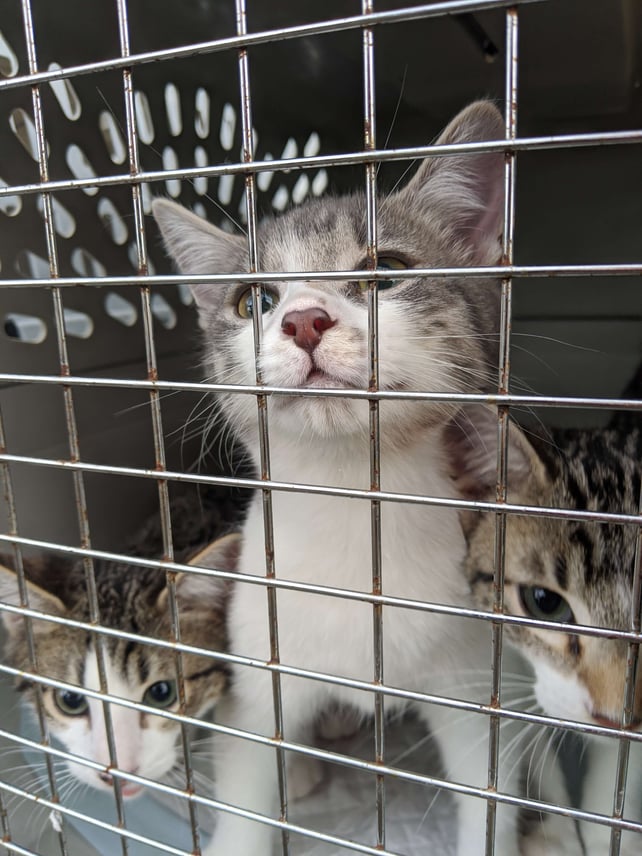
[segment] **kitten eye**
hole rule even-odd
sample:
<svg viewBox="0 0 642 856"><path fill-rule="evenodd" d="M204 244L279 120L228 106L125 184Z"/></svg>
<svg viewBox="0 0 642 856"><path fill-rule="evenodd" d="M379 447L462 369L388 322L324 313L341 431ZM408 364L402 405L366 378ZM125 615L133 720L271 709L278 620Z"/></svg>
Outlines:
<svg viewBox="0 0 642 856"><path fill-rule="evenodd" d="M404 270L408 267L404 262L394 257L383 256L378 258L377 263L377 270ZM378 282L378 290L384 290L395 286L403 280L389 279L380 279ZM357 284L361 291L368 291L368 280L359 280Z"/></svg>
<svg viewBox="0 0 642 856"><path fill-rule="evenodd" d="M557 592L539 586L519 586L519 594L521 603L526 613L535 619L543 619L568 623L575 623L574 615L567 601Z"/></svg>
<svg viewBox="0 0 642 856"><path fill-rule="evenodd" d="M70 716L79 716L85 714L88 709L88 702L84 695L68 690L56 690L54 693L54 700L56 705L63 714Z"/></svg>
<svg viewBox="0 0 642 856"><path fill-rule="evenodd" d="M248 319L252 317L254 313L254 299L252 289L247 289L243 293L238 302L237 307L238 314L244 319ZM271 310L278 304L279 300L278 293L261 287L261 313L263 314Z"/></svg>
<svg viewBox="0 0 642 856"><path fill-rule="evenodd" d="M177 695L176 681L171 681L159 681L149 686L145 692L143 698L143 702L150 706L160 708L168 708L176 701Z"/></svg>

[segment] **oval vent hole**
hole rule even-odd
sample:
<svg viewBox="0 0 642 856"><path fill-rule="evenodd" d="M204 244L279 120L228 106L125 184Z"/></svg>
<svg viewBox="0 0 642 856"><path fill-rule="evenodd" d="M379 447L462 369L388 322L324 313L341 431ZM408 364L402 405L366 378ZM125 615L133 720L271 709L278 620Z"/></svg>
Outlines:
<svg viewBox="0 0 642 856"><path fill-rule="evenodd" d="M128 258L134 270L138 272L139 268L138 248L135 242L132 242L128 247ZM155 266L149 256L147 259L147 272L150 276L154 276L156 272Z"/></svg>
<svg viewBox="0 0 642 856"><path fill-rule="evenodd" d="M231 174L220 176L217 192L218 200L224 205L229 204L232 198L235 178L235 176Z"/></svg>
<svg viewBox="0 0 642 856"><path fill-rule="evenodd" d="M176 170L179 166L177 154L174 149L167 145L163 150L162 157L163 170ZM169 179L165 181L166 188L168 193L171 197L176 198L180 195L181 189L181 184L180 180L174 179Z"/></svg>
<svg viewBox="0 0 642 856"><path fill-rule="evenodd" d="M208 156L206 150L201 146L197 146L194 151L194 162L197 167L208 167ZM193 180L194 189L197 194L202 196L206 194L208 189L208 178L203 176L196 176Z"/></svg>
<svg viewBox="0 0 642 856"><path fill-rule="evenodd" d="M285 185L281 185L272 198L272 207L278 211L283 211L287 207L289 199L289 195L287 187Z"/></svg>
<svg viewBox="0 0 642 856"><path fill-rule="evenodd" d="M236 112L232 104L226 103L223 108L220 129L220 142L224 150L228 151L232 149L234 142L234 138L236 127Z"/></svg>
<svg viewBox="0 0 642 856"><path fill-rule="evenodd" d="M73 176L77 179L90 179L96 177L96 173L82 149L77 144L71 144L67 147L66 154L66 162ZM82 188L85 194L92 196L98 194L98 188L89 186Z"/></svg>
<svg viewBox="0 0 642 856"><path fill-rule="evenodd" d="M312 132L305 144L303 150L303 155L306 157L311 157L315 156L319 153L321 146L319 133L315 132Z"/></svg>
<svg viewBox="0 0 642 856"><path fill-rule="evenodd" d="M17 74L19 66L16 55L0 30L0 74L4 77L12 77Z"/></svg>
<svg viewBox="0 0 642 856"><path fill-rule="evenodd" d="M85 313L74 309L64 308L63 312L65 332L70 336L77 338L86 339L90 337L93 332L94 326L91 317Z"/></svg>
<svg viewBox="0 0 642 856"><path fill-rule="evenodd" d="M16 216L22 210L22 200L20 196L14 195L0 196L0 210L6 215L10 217ZM0 187L8 187L7 183L0 177Z"/></svg>
<svg viewBox="0 0 642 856"><path fill-rule="evenodd" d="M128 236L128 231L125 222L117 210L114 204L108 199L103 197L99 200L97 208L97 213L105 228L115 244L122 246L127 242Z"/></svg>
<svg viewBox="0 0 642 856"><path fill-rule="evenodd" d="M4 331L7 336L12 339L31 344L38 344L46 339L47 329L45 322L41 319L35 316L18 313L10 313L4 316Z"/></svg>
<svg viewBox="0 0 642 856"><path fill-rule="evenodd" d="M210 130L210 97L208 93L203 87L199 87L196 92L195 97L195 129L197 136L201 139L205 139L209 136Z"/></svg>
<svg viewBox="0 0 642 856"><path fill-rule="evenodd" d="M20 250L16 257L16 268L22 276L33 279L50 279L50 270L48 261L30 250Z"/></svg>
<svg viewBox="0 0 642 856"><path fill-rule="evenodd" d="M142 142L149 145L153 142L155 134L151 111L148 99L145 93L141 91L136 91L134 98L136 125L139 137Z"/></svg>
<svg viewBox="0 0 642 856"><path fill-rule="evenodd" d="M106 267L88 251L86 249L77 247L71 252L71 263L74 270L79 276L83 276L91 278L96 277L103 277L107 275Z"/></svg>
<svg viewBox="0 0 642 856"><path fill-rule="evenodd" d="M124 325L129 327L135 324L138 316L135 306L127 300L115 292L109 292L105 298L104 304L105 310L109 317Z"/></svg>
<svg viewBox="0 0 642 856"><path fill-rule="evenodd" d="M259 172L256 178L258 189L263 192L267 191L271 183L274 174L273 171L267 171L263 172ZM268 161L273 160L273 156L269 153L266 153L263 160Z"/></svg>
<svg viewBox="0 0 642 856"><path fill-rule="evenodd" d="M12 131L29 155L37 162L39 158L37 136L34 123L30 115L23 108L15 108L11 113L9 117L9 123ZM49 147L47 143L47 153L49 153Z"/></svg>
<svg viewBox="0 0 642 856"><path fill-rule="evenodd" d="M118 165L124 163L126 158L126 149L117 124L111 113L105 110L100 113L99 120L99 129L106 147L109 156L113 163Z"/></svg>
<svg viewBox="0 0 642 856"><path fill-rule="evenodd" d="M194 302L194 298L191 290L189 286L184 283L178 283L177 287L179 298L182 304L186 306L191 306Z"/></svg>
<svg viewBox="0 0 642 856"><path fill-rule="evenodd" d="M176 326L177 320L176 313L170 305L162 295L156 293L151 295L151 299L150 303L153 316L157 319L162 326L167 329L172 329Z"/></svg>
<svg viewBox="0 0 642 856"><path fill-rule="evenodd" d="M295 184L292 190L292 199L295 204L298 204L302 202L308 194L310 189L310 180L306 174L301 174Z"/></svg>
<svg viewBox="0 0 642 856"><path fill-rule="evenodd" d="M69 80L65 79L50 81L50 86L66 118L75 121L80 118L82 110L81 103L73 86ZM52 62L49 66L49 71L59 70L61 67L58 63Z"/></svg>
<svg viewBox="0 0 642 856"><path fill-rule="evenodd" d="M180 94L176 85L172 83L168 83L165 88L164 94L165 98L165 104L170 134L175 137L179 136L182 131L182 120Z"/></svg>
<svg viewBox="0 0 642 856"><path fill-rule="evenodd" d="M72 237L76 230L76 222L73 216L56 198L52 196L51 203L53 218L53 223L55 230L60 237L67 238ZM42 217L44 215L45 208L44 201L44 197L40 194L37 199L37 208Z"/></svg>
<svg viewBox="0 0 642 856"><path fill-rule="evenodd" d="M312 182L312 194L315 196L321 196L327 188L329 180L327 171L324 169L318 172Z"/></svg>

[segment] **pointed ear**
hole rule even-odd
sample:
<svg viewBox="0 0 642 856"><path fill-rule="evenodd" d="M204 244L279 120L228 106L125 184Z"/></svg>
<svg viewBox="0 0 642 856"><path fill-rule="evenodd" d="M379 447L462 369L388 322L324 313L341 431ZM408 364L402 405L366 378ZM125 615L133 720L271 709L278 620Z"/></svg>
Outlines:
<svg viewBox="0 0 642 856"><path fill-rule="evenodd" d="M458 154L426 158L412 179L399 195L406 197L406 204L414 208L420 206L446 229L467 255L472 264L497 264L501 253L499 238L502 230L504 191L504 168L505 157L503 152ZM498 109L489 101L479 101L471 104L456 116L436 141L436 145L457 144L505 139L504 121Z"/></svg>
<svg viewBox="0 0 642 856"><path fill-rule="evenodd" d="M451 476L459 496L466 499L494 501L496 496L498 435L497 410L484 405L461 409L445 428L444 440ZM511 422L509 426L508 449L508 499L518 493L523 496L534 490L543 490L551 481L544 464L519 427ZM463 511L460 517L465 533L469 534L476 524L478 516L475 512Z"/></svg>
<svg viewBox="0 0 642 856"><path fill-rule="evenodd" d="M158 198L153 201L152 212L161 233L167 252L174 260L180 272L187 274L210 274L239 272L245 270L247 265L247 246L244 238L227 233L173 201ZM197 305L202 308L218 303L219 286L215 284L191 286Z"/></svg>
<svg viewBox="0 0 642 856"><path fill-rule="evenodd" d="M199 609L210 609L224 606L231 586L227 581L212 577L194 573L183 572L178 574L176 580L176 591L181 607L181 612ZM230 533L209 544L189 560L188 564L195 567L231 571L236 571L241 544L241 537L239 533ZM157 600L158 609L166 609L167 589L163 588Z"/></svg>
<svg viewBox="0 0 642 856"><path fill-rule="evenodd" d="M66 608L60 599L43 588L27 579L29 608L55 615L62 615L66 613ZM22 606L19 590L17 573L0 563L0 602L16 606ZM24 618L19 614L2 611L1 618L6 631L10 637L15 637L24 628ZM29 559L24 560L25 575L29 577Z"/></svg>

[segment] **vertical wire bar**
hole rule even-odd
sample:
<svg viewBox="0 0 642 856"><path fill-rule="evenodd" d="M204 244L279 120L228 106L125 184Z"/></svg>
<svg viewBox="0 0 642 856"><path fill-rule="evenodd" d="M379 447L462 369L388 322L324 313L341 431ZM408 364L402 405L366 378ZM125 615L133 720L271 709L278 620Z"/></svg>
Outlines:
<svg viewBox="0 0 642 856"><path fill-rule="evenodd" d="M2 477L3 491L7 512L10 536L18 536L18 526L14 491L10 468L8 462L1 462L0 467ZM14 542L13 546L14 562L17 578L21 605L29 608L29 598L20 545ZM37 718L42 746L50 746L50 740L42 693L42 686L36 682L33 688L35 693ZM33 622L30 616L22 615L27 639L28 658L30 667L35 673L39 673L37 653L33 632ZM57 800L57 788L54 769L54 758L45 751L45 763L52 802ZM11 834L9 818L4 801L4 794L0 791L0 815L2 819L2 828L3 840L11 840ZM2 410L0 407L0 451L6 452L6 437ZM58 834L61 853L66 856L66 838L64 828L61 824Z"/></svg>
<svg viewBox="0 0 642 856"><path fill-rule="evenodd" d="M241 108L242 146L242 158L245 163L253 160L253 132L248 49L240 49L238 53ZM254 173L249 172L245 177L249 272L258 272L260 263L258 255L257 226L256 184ZM257 399L257 413L259 433L260 477L263 481L271 478L267 396L258 394ZM262 492L262 502L266 564L266 579L276 578L272 496L271 490L265 488ZM263 332L261 311L262 291L260 284L252 284L252 299L255 310L252 314L256 376L257 385L264 384L259 362ZM266 586L270 645L270 659L272 663L280 663L276 587ZM279 672L272 672L272 684L275 730L276 740L283 739L284 732L281 679ZM276 756L281 821L287 821L288 814L285 754L283 748L277 747ZM237 36L247 35L246 0L235 0ZM289 832L283 828L281 835L283 856L289 856Z"/></svg>
<svg viewBox="0 0 642 856"><path fill-rule="evenodd" d="M363 48L364 104L364 151L373 151L376 146L376 104L373 29L364 26L362 33ZM377 187L376 182L377 168L375 163L367 163L365 169L365 196L366 200L367 268L373 271L377 266ZM369 390L377 392L379 387L378 340L378 288L375 280L368 282L368 360ZM380 471L381 466L379 400L371 400L369 404L370 458L370 481L372 490L381 490ZM373 499L371 503L372 592L378 595L382 593L381 503ZM383 633L383 606L376 603L373 607L373 679L375 684L383 684L384 676ZM385 738L384 696L376 693L374 700L374 719L375 763L384 763ZM376 775L377 847L385 848L385 780L383 775ZM374 11L374 0L362 0L362 13L365 17Z"/></svg>
<svg viewBox="0 0 642 856"><path fill-rule="evenodd" d="M38 162L41 183L49 181L47 141L45 137L39 84L32 87L32 98L38 153ZM60 289L52 285L51 289L61 376L70 375L70 370L64 322L64 311ZM53 281L59 277L59 268L51 197L49 193L42 192L43 210L50 275ZM91 543L83 473L75 470L72 476L76 502L81 548L90 549ZM75 462L80 460L79 440L72 391L70 386L63 386L63 392L70 459ZM33 75L38 69L31 0L22 0L22 12L29 70ZM83 563L87 590L90 619L93 624L100 623L93 559L85 556ZM99 634L93 634L94 645L101 692L108 692L104 652L104 638ZM110 764L115 767L117 763L110 705L105 701L102 706L105 723ZM119 826L125 826L125 820L120 781L115 777L113 786ZM121 836L121 845L123 856L128 855L128 843L125 836Z"/></svg>
<svg viewBox="0 0 642 856"><path fill-rule="evenodd" d="M627 668L625 682L621 728L629 728L634 720L634 711L637 679L639 666L639 643L631 642L628 647ZM613 816L620 820L623 816L626 794L626 785L630 752L630 741L621 737L619 744L613 807ZM632 594L631 621L630 629L636 633L640 633L642 622L642 527L638 527ZM612 827L609 851L609 856L619 856L622 832L619 828ZM642 488L638 502L638 509L642 514Z"/></svg>
<svg viewBox="0 0 642 856"><path fill-rule="evenodd" d="M135 112L132 68L124 68L123 73L123 85L128 155L130 174L136 177L141 172ZM148 379L153 382L158 380L158 367L154 337L150 287L143 282L140 291ZM141 184L134 182L131 186L136 240L137 266L139 275L144 278L148 273L148 258ZM161 472L166 471L166 457L159 390L150 389L149 396L156 469ZM168 484L166 479L158 479L158 495L164 560L173 562L174 554ZM167 571L166 578L172 637L171 641L181 642L179 609L176 594L176 573ZM181 742L185 771L186 789L190 794L195 791L194 773L188 729L181 721ZM121 56L126 57L130 55L130 48L127 0L117 0L117 10ZM181 652L177 649L174 653L174 660L180 712L184 714L186 710L185 679ZM194 852L200 854L200 836L198 822L197 805L191 800L187 801Z"/></svg>
<svg viewBox="0 0 642 856"><path fill-rule="evenodd" d="M505 123L507 141L515 140L517 127L518 16L516 8L509 8L506 13ZM503 395L509 393L510 369L510 338L512 318L512 278L506 277L501 282L501 300L498 392ZM512 265L514 254L515 200L515 154L507 151L504 176L504 224L502 240L502 264ZM494 589L493 612L502 615L504 608L506 514L498 511L496 518L494 554ZM498 440L496 502L505 502L507 493L509 418L509 407L499 405L498 410ZM499 708L501 704L501 675L503 636L503 623L492 622L492 669L491 706ZM500 716L489 717L489 752L488 791L497 792L499 775ZM494 854L497 806L493 799L487 802L486 856Z"/></svg>

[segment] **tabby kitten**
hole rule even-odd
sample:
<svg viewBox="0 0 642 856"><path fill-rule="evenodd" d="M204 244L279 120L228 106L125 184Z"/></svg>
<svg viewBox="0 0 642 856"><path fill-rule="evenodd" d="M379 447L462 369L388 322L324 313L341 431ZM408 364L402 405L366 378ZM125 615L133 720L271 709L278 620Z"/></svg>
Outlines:
<svg viewBox="0 0 642 856"><path fill-rule="evenodd" d="M279 481L367 489L371 486L368 401L309 394L331 388L366 390L369 384L367 283L354 279L338 282L275 282L262 287L260 306L247 285L236 282L234 273L248 271L247 241L217 228L172 202L156 199L153 210L168 250L184 274L227 273L230 283L193 286L203 334L206 377L218 383L253 384L256 374L252 315L263 313L259 364L265 384L304 390L308 394L268 396L271 476ZM503 154L471 153L425 159L405 187L378 200L378 266L390 273L378 286L379 367L382 390L466 391L492 388L496 371L499 292L497 281L395 276L399 269L498 263L503 205ZM363 592L372 590L371 503L324 494L273 491L274 554L277 577ZM460 569L466 547L456 514L450 509L386 502L381 509L383 593L433 602L468 605L470 594ZM279 588L276 593L280 658L286 664L371 683L375 672L371 605ZM452 674L462 669L487 671L490 647L487 627L423 612L384 607L383 648L386 684L452 696ZM261 271L360 270L366 266L366 203L362 193L312 200L260 225L258 240ZM443 463L441 432L450 408L430 402L390 400L380 404L382 489L420 495L452 496L453 489ZM216 779L219 799L263 815L278 817L275 750L252 740L217 739ZM488 726L484 716L469 716L467 742L451 729L452 710L436 705L417 705L420 716L438 733L449 777L484 788L488 781ZM304 741L319 712L331 701L353 705L365 714L373 712L373 695L336 684L281 675L284 733L287 740ZM271 674L239 667L222 711L226 724L271 738L275 732ZM271 659L266 593L260 585L236 584L229 612L230 651L265 662ZM221 811L209 855L268 856L272 845L270 827ZM492 104L479 101L459 113L439 139L439 144L504 139L503 120ZM218 396L229 426L245 441L256 469L260 466L256 400L232 391ZM484 852L485 800L461 795L458 799L458 856L477 856ZM262 494L255 494L244 529L239 571L262 577L266 561ZM500 806L497 830L498 852L512 856L517 850L514 818ZM386 697L386 711L400 707L399 699ZM474 700L488 701L487 687Z"/></svg>
<svg viewBox="0 0 642 856"><path fill-rule="evenodd" d="M79 780L101 790L111 790L110 761L102 702L85 694L83 689L100 690L96 657L92 637L88 632L41 619L32 619L39 671L41 675L73 685L69 690L43 686L43 700L50 731L71 753L90 759L105 768L100 770L68 761L69 770ZM94 564L101 626L171 641L172 633L165 574L162 570L99 560ZM103 645L108 693L161 710L178 711L174 656L171 650L106 635ZM176 745L181 726L175 721L110 703L117 763L120 770L156 780L172 769L178 759ZM226 646L225 611L228 592L221 580L184 572L175 579L182 643L222 651ZM30 608L61 618L89 622L90 614L82 562L72 564L55 556L25 561ZM220 662L197 654L183 653L187 716L199 717L216 703L227 685L227 670ZM1 617L7 636L3 659L14 668L31 671L24 617L2 610ZM228 535L212 543L189 561L194 566L233 569L238 551L238 535ZM20 606L16 573L0 564L0 602ZM22 678L17 684L29 705L35 705L33 682ZM135 797L144 790L141 784L122 780L121 792L125 798Z"/></svg>
<svg viewBox="0 0 642 856"><path fill-rule="evenodd" d="M624 630L631 628L634 562L640 528L630 525L604 524L508 514L506 523L505 612L553 622L553 627L544 629L507 625L504 636L523 653L535 669L535 699L547 715L619 729L628 652L626 642L554 630L554 622ZM642 432L628 420L615 419L611 424L628 428L625 434L615 428L554 432L551 439L536 441L537 451L516 426L511 424L509 444L508 501L513 503L605 512L638 514L642 468ZM451 425L447 434L459 489L470 498L494 499L496 474L496 416L482 409L470 417L474 431L464 422ZM465 512L462 517L470 545L465 565L477 605L492 611L495 515ZM615 738L591 736L589 740L587 768L582 782L581 809L610 815L612 811L618 743ZM625 816L642 822L642 743L632 741ZM607 854L611 828L594 823L582 823L580 831L587 855ZM642 732L642 673L638 671L631 731ZM624 833L621 852L630 856L642 852L642 834ZM560 834L559 853L577 852L572 829Z"/></svg>

